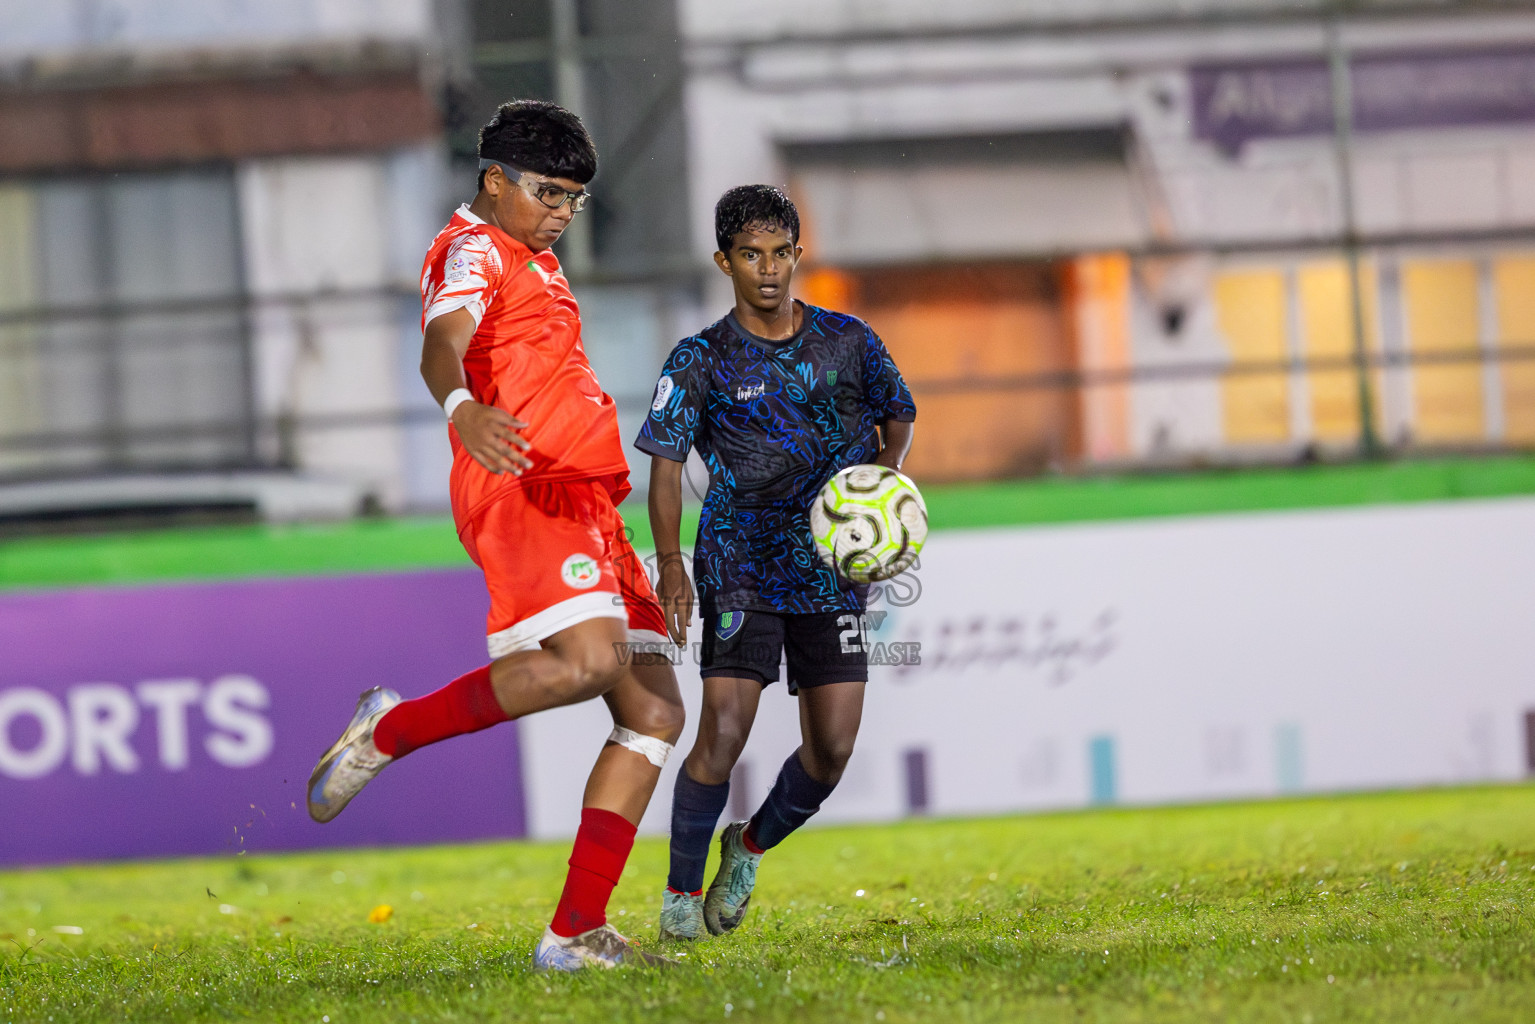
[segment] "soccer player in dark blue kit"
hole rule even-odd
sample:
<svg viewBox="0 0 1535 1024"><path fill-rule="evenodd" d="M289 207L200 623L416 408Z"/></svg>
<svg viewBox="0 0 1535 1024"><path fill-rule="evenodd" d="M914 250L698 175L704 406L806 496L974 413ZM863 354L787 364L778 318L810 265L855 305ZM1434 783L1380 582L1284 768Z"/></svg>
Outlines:
<svg viewBox="0 0 1535 1024"><path fill-rule="evenodd" d="M666 361L636 447L652 455L649 513L659 562L658 593L671 639L684 644L694 597L680 545L681 475L690 449L702 453L711 474L692 562L704 628L702 647L703 706L697 739L676 779L672 815L670 868L661 917L662 938L689 939L732 931L747 911L761 856L817 812L843 775L859 728L867 674L863 619L867 589L840 578L815 552L809 522L810 505L828 479L846 466L873 462L898 470L911 445L915 409L905 383L877 335L862 320L792 299L791 280L801 254L797 209L780 189L751 184L728 191L716 205L717 265L733 282L736 305L724 318L676 346ZM776 681L786 651L788 689L798 696L803 744L786 759L769 795L750 820L730 823L720 837L721 863L706 896L701 889L714 829L727 803L730 774L746 743L763 689Z"/></svg>

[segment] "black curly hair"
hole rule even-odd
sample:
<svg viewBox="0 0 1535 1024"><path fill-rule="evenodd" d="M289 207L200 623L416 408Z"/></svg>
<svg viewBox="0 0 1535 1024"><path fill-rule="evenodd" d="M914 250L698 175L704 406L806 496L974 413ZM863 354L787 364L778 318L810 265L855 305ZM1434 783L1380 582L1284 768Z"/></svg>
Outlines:
<svg viewBox="0 0 1535 1024"><path fill-rule="evenodd" d="M797 209L782 189L772 185L756 184L735 187L726 192L715 205L715 233L719 251L728 255L735 235L755 225L782 228L790 237L792 242L798 244L800 225Z"/></svg>
<svg viewBox="0 0 1535 1024"><path fill-rule="evenodd" d="M478 154L481 158L497 160L547 177L567 178L584 184L596 177L597 155L593 141L579 117L554 103L532 99L521 99L503 103L490 121L479 130ZM484 170L479 174L479 187L483 188Z"/></svg>

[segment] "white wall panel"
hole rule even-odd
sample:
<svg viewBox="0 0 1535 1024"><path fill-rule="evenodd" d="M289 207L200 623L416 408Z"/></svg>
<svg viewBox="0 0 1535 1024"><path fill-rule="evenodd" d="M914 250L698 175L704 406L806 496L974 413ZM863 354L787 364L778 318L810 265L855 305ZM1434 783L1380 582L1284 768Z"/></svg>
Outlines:
<svg viewBox="0 0 1535 1024"><path fill-rule="evenodd" d="M817 228L818 259L844 264L907 263L949 258L1006 257L1022 252L1073 251L1081 247L1106 248L1136 246L1148 235L1133 197L1128 171L1122 162L1080 161L1055 163L996 165L951 165L916 168L863 168L854 173L843 167L814 165L794 174ZM932 201L936 194L959 194L969 198L949 204Z"/></svg>
<svg viewBox="0 0 1535 1024"><path fill-rule="evenodd" d="M258 300L254 339L258 408L265 419L387 413L401 405L403 375L400 368L404 331L398 297L385 289L402 282L393 217L411 218L410 212L391 213L388 157L282 158L242 166L239 185L248 286ZM411 496L404 465L404 438L401 426L384 423L340 428L301 428L290 441L268 438L268 444L283 443L302 471L347 480L376 495L389 508L402 508ZM435 196L422 196L416 201L435 206Z"/></svg>
<svg viewBox="0 0 1535 1024"><path fill-rule="evenodd" d="M1478 152L1420 152L1405 163L1404 176L1409 224L1413 227L1421 229L1458 229L1499 226L1504 205L1499 153L1491 149Z"/></svg>
<svg viewBox="0 0 1535 1024"><path fill-rule="evenodd" d="M449 178L446 155L436 144L391 153L385 166L384 185L388 215L385 219L388 253L385 275L401 292L394 305L398 343L396 369L401 406L416 416L402 428L403 468L403 506L411 510L446 510L449 506L448 479L451 466L451 450L446 423L438 418L440 411L420 375L421 347L419 280L426 251L459 202L471 198L474 182L473 177Z"/></svg>
<svg viewBox="0 0 1535 1024"><path fill-rule="evenodd" d="M99 49L131 49L143 50L274 45L300 46L365 39L414 41L432 34L433 0L263 0L257 4L244 0L58 0L29 4L10 0L0 4L0 55L43 52L52 54Z"/></svg>
<svg viewBox="0 0 1535 1024"><path fill-rule="evenodd" d="M1107 743L1116 768L1109 789L1117 802L1157 803L1520 778L1525 770L1524 713L1535 708L1535 635L1527 626L1535 592L1535 499L1520 499L935 533L923 554L918 601L892 610L872 638L921 642L923 665L912 669L876 668L848 781L829 799L820 821L881 820L906 813L905 753L926 751L931 813L975 814L1085 805L1093 796L1090 744ZM520 724L533 834L549 837L574 833L585 775L610 722L599 703L531 717ZM754 806L799 738L794 704L780 685L769 690L744 757L752 782L746 804ZM665 831L673 777L696 727L699 683L690 658L679 673L691 721L641 827Z"/></svg>
<svg viewBox="0 0 1535 1024"><path fill-rule="evenodd" d="M706 0L681 0L678 13L686 35L699 39L735 39L769 37L777 35L831 35L854 32L886 32L965 28L980 29L1022 21L1075 23L1120 18L1184 17L1201 14L1324 8L1320 0L1301 0L1297 3L1277 3L1273 0L1028 0L968 0L962 3L934 3L930 0L785 0L773 5Z"/></svg>

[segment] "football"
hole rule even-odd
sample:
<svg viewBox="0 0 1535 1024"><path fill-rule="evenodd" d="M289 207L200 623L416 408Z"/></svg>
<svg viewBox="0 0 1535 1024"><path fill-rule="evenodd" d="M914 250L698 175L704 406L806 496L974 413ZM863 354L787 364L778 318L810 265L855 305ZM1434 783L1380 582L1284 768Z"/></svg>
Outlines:
<svg viewBox="0 0 1535 1024"><path fill-rule="evenodd" d="M819 555L843 577L855 583L869 583L894 577L909 567L917 557L927 535L927 515L924 501L912 481L897 471L882 466L866 464L847 467L831 478L820 491L809 512L812 533Z"/></svg>

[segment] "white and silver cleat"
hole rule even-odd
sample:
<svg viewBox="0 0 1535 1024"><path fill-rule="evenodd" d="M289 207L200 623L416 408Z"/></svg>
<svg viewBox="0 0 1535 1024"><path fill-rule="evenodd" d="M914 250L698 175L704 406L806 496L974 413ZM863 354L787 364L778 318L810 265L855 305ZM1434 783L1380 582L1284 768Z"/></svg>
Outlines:
<svg viewBox="0 0 1535 1024"><path fill-rule="evenodd" d="M350 722L341 736L320 759L309 779L307 801L309 814L317 822L328 822L337 816L347 805L393 758L378 751L373 742L374 729L381 717L401 702L400 694L386 688L374 687L362 693Z"/></svg>
<svg viewBox="0 0 1535 1024"><path fill-rule="evenodd" d="M630 941L610 925L604 925L573 937L560 937L547 928L534 953L534 967L539 970L579 971L589 966L609 969L628 964L647 966L675 966L675 961L635 948Z"/></svg>

